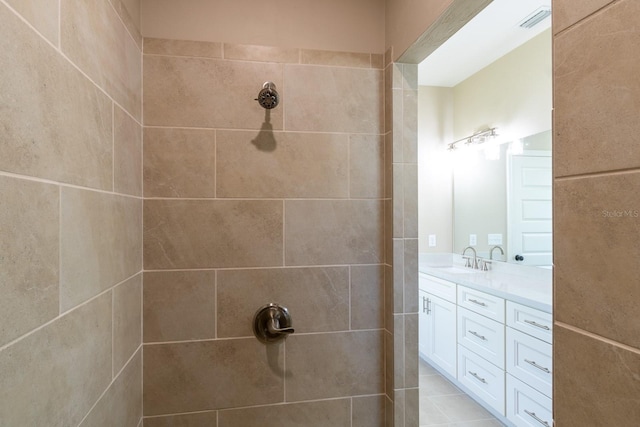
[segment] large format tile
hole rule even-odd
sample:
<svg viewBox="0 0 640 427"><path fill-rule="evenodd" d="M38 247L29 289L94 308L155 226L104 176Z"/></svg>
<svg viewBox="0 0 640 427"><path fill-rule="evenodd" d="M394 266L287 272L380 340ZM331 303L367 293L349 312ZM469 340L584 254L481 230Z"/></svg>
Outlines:
<svg viewBox="0 0 640 427"><path fill-rule="evenodd" d="M120 371L135 352L140 347L142 340L142 275L141 273L114 288L113 293L113 366L114 374Z"/></svg>
<svg viewBox="0 0 640 427"><path fill-rule="evenodd" d="M151 38L144 38L144 54L168 55L175 56L188 56L214 58L222 58L222 43L163 39Z"/></svg>
<svg viewBox="0 0 640 427"><path fill-rule="evenodd" d="M305 49L301 51L301 64L307 64L337 66L367 68L371 68L371 55L366 53L337 52L335 51L315 50Z"/></svg>
<svg viewBox="0 0 640 427"><path fill-rule="evenodd" d="M58 23L59 17L58 2L49 0L7 0L7 3L12 7L26 20L32 25L45 37L54 45L58 45L59 37L59 28Z"/></svg>
<svg viewBox="0 0 640 427"><path fill-rule="evenodd" d="M563 176L640 167L640 158L637 154L637 135L640 131L640 123L637 119L640 108L636 102L640 95L640 80L636 77L640 66L640 56L628 54L636 51L640 41L640 30L636 18L640 12L640 1L619 1L598 14L597 19L588 19L555 38L554 43L554 143L554 176Z"/></svg>
<svg viewBox="0 0 640 427"><path fill-rule="evenodd" d="M118 376L82 422L79 427L137 427L142 415L142 352L140 349Z"/></svg>
<svg viewBox="0 0 640 427"><path fill-rule="evenodd" d="M327 268L298 268L235 270L219 271L217 287L218 321L218 337L253 336L252 321L255 312L264 305L273 302L284 306L289 310L296 333L349 330L349 273L347 267Z"/></svg>
<svg viewBox="0 0 640 427"><path fill-rule="evenodd" d="M613 0L583 0L579 2L575 2L570 0L554 0L553 5L553 18L552 22L554 35L556 34L590 15L608 4L613 2Z"/></svg>
<svg viewBox="0 0 640 427"><path fill-rule="evenodd" d="M114 192L123 193L138 196L142 196L142 127L119 107L114 105L114 152L113 156L114 170Z"/></svg>
<svg viewBox="0 0 640 427"><path fill-rule="evenodd" d="M460 422L492 418L492 415L484 408L467 395L462 394L460 395L455 395L437 396L429 397L428 399L453 422Z"/></svg>
<svg viewBox="0 0 640 427"><path fill-rule="evenodd" d="M0 426L43 426L62 427L78 425L110 383L112 378L111 363L111 295L107 293L46 326L0 352Z"/></svg>
<svg viewBox="0 0 640 427"><path fill-rule="evenodd" d="M371 396L354 397L352 401L352 427L385 427L385 407L386 395L375 395Z"/></svg>
<svg viewBox="0 0 640 427"><path fill-rule="evenodd" d="M155 415L197 411L282 402L284 393L283 353L281 344L264 345L254 338L191 342L165 344L146 344L144 350L144 415Z"/></svg>
<svg viewBox="0 0 640 427"><path fill-rule="evenodd" d="M56 186L5 177L0 177L0 279L0 287L2 294L0 301L0 346L57 316L59 311L58 248L59 235L58 190Z"/></svg>
<svg viewBox="0 0 640 427"><path fill-rule="evenodd" d="M144 131L144 189L145 197L167 197L178 198L182 197L203 198L215 198L216 178L216 134L214 130L194 129L151 128L147 127Z"/></svg>
<svg viewBox="0 0 640 427"><path fill-rule="evenodd" d="M141 75L141 52L135 41L130 35L115 10L107 0L99 0L88 2L81 0L61 0L61 17L60 21L61 35L61 48L64 53L134 117L141 120L141 90L142 86Z"/></svg>
<svg viewBox="0 0 640 427"><path fill-rule="evenodd" d="M144 309L144 342L156 342L216 338L216 295L215 290L216 282L215 271L166 271L161 272L144 272Z"/></svg>
<svg viewBox="0 0 640 427"><path fill-rule="evenodd" d="M285 99L283 95L279 107L268 111L264 110L255 100L265 81L273 81L280 91L282 87L282 65L199 58L156 56L144 55L144 109L145 125L218 128L253 129L260 129L267 118L274 129L282 129L283 124L282 115Z"/></svg>
<svg viewBox="0 0 640 427"><path fill-rule="evenodd" d="M262 407L225 410L219 412L218 427L297 427L301 426L308 427L351 427L351 406L348 398L322 401L266 406ZM371 425L367 427L375 427Z"/></svg>
<svg viewBox="0 0 640 427"><path fill-rule="evenodd" d="M287 265L350 264L372 264L382 262L383 246L382 202L373 200L331 201L299 201L287 200L285 204L285 257Z"/></svg>
<svg viewBox="0 0 640 427"><path fill-rule="evenodd" d="M285 63L299 63L300 50L295 48L274 47L270 46L248 45L224 43L224 55L225 59L231 59L240 60Z"/></svg>
<svg viewBox="0 0 640 427"><path fill-rule="evenodd" d="M5 7L0 7L0 49L3 53L0 57L0 104L2 108L0 132L0 169L11 172L86 186L108 189L112 188L112 102L68 62Z"/></svg>
<svg viewBox="0 0 640 427"><path fill-rule="evenodd" d="M285 87L283 91L287 98L286 125L288 130L301 131L342 132L377 134L382 133L384 101L380 95L383 82L382 71L378 70L320 66L298 65L285 65Z"/></svg>
<svg viewBox="0 0 640 427"><path fill-rule="evenodd" d="M375 329L384 327L384 304L385 300L384 291L384 266L380 265L373 265L369 266L351 266L351 329Z"/></svg>
<svg viewBox="0 0 640 427"><path fill-rule="evenodd" d="M60 304L63 312L139 272L142 266L142 201L133 198L72 188L62 187L61 192L60 285L61 289Z"/></svg>
<svg viewBox="0 0 640 427"><path fill-rule="evenodd" d="M144 427L217 427L217 411L208 411L206 412L201 412L190 414L174 415L168 416L150 417L144 418Z"/></svg>
<svg viewBox="0 0 640 427"><path fill-rule="evenodd" d="M554 190L554 264L555 286L554 315L558 320L635 347L640 347L640 322L629 321L629 317L637 313L637 301L629 296L637 292L638 277L640 277L640 247L636 239L640 234L640 202L637 197L637 190L640 186L640 173L625 173L612 175L557 181Z"/></svg>
<svg viewBox="0 0 640 427"><path fill-rule="evenodd" d="M350 197L355 198L384 198L384 155L384 137L377 135L350 135L349 158L349 163Z"/></svg>
<svg viewBox="0 0 640 427"><path fill-rule="evenodd" d="M303 198L346 198L349 194L348 173L349 149L347 136L331 134L311 134L287 132L275 132L263 130L259 132L217 131L217 178L218 197Z"/></svg>
<svg viewBox="0 0 640 427"><path fill-rule="evenodd" d="M144 204L144 260L146 269L206 268L217 267L273 266L282 265L282 236L283 206L282 201L262 200L247 201L213 200L146 200Z"/></svg>
<svg viewBox="0 0 640 427"><path fill-rule="evenodd" d="M637 426L640 419L640 354L563 327L556 324L554 328L554 412L556 426L574 427L595 425L623 427Z"/></svg>
<svg viewBox="0 0 640 427"><path fill-rule="evenodd" d="M287 371L286 386L286 401L309 400L313 399L382 393L384 389L383 354L383 338L382 331L358 331L353 332L301 335L292 335L287 338L286 347L286 367Z"/></svg>

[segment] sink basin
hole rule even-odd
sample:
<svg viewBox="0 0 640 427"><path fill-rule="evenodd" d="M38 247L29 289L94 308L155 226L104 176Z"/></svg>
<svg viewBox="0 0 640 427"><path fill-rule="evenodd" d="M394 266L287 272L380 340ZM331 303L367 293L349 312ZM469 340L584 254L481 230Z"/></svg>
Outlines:
<svg viewBox="0 0 640 427"><path fill-rule="evenodd" d="M470 274L478 272L478 270L476 270L469 268L459 267L453 266L450 266L446 267L429 267L439 271L444 272L451 274Z"/></svg>

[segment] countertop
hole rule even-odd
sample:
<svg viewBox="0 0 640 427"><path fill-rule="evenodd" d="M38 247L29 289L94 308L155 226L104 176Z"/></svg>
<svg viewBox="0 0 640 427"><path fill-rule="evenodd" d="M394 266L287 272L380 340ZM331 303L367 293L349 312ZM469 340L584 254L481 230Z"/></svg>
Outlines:
<svg viewBox="0 0 640 427"><path fill-rule="evenodd" d="M462 258L455 254L419 254L419 272L453 282L537 309L552 314L552 270L548 269L509 264L502 262L493 262L490 271L481 271L465 267Z"/></svg>

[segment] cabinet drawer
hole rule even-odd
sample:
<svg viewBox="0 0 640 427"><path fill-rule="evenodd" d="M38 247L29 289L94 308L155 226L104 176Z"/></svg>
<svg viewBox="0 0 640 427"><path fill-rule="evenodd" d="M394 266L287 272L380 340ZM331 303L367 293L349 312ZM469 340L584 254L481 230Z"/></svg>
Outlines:
<svg viewBox="0 0 640 427"><path fill-rule="evenodd" d="M458 305L502 323L504 323L505 309L505 300L501 298L479 291L462 286L458 286Z"/></svg>
<svg viewBox="0 0 640 427"><path fill-rule="evenodd" d="M503 370L488 362L481 357L460 345L458 347L458 380L478 397L483 400L503 416L505 415L505 374Z"/></svg>
<svg viewBox="0 0 640 427"><path fill-rule="evenodd" d="M506 395L507 415L507 419L514 423L518 427L553 427L552 410L552 400L531 387L520 381L507 373Z"/></svg>
<svg viewBox="0 0 640 427"><path fill-rule="evenodd" d="M507 301L506 320L507 325L513 328L540 339L548 343L552 344L552 315L548 313L510 301Z"/></svg>
<svg viewBox="0 0 640 427"><path fill-rule="evenodd" d="M506 356L507 364L507 372L541 392L548 397L552 397L552 346L549 344L538 339L508 327L507 330L507 352Z"/></svg>
<svg viewBox="0 0 640 427"><path fill-rule="evenodd" d="M432 294L452 303L456 304L456 284L436 277L420 273L419 278L419 289Z"/></svg>
<svg viewBox="0 0 640 427"><path fill-rule="evenodd" d="M505 360L504 356L505 346L505 337L504 324L495 321L461 307L458 311L458 343L473 351L495 365L504 370L505 366Z"/></svg>

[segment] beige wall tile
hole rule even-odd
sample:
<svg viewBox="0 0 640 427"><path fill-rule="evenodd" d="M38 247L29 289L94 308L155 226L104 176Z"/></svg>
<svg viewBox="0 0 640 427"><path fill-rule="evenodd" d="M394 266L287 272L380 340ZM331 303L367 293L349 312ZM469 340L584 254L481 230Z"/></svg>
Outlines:
<svg viewBox="0 0 640 427"><path fill-rule="evenodd" d="M267 121L276 131L283 128L282 116L286 100L282 90L282 65L198 58L187 58L144 55L144 107L145 125L188 127L249 129L260 129ZM276 108L268 111L262 108L255 100L265 81L273 81L282 96L280 105Z"/></svg>
<svg viewBox="0 0 640 427"><path fill-rule="evenodd" d="M111 295L107 293L80 307L0 352L0 426L65 426L78 425L111 382Z"/></svg>
<svg viewBox="0 0 640 427"><path fill-rule="evenodd" d="M375 394L382 393L384 388L383 366L383 331L357 331L326 334L300 335L293 334L286 339L286 368L287 372L286 383L286 401L296 401L345 396Z"/></svg>
<svg viewBox="0 0 640 427"><path fill-rule="evenodd" d="M382 54L371 54L371 68L379 69L383 69L384 67L384 55Z"/></svg>
<svg viewBox="0 0 640 427"><path fill-rule="evenodd" d="M396 389L394 394L393 411L393 426L405 426L405 389Z"/></svg>
<svg viewBox="0 0 640 427"><path fill-rule="evenodd" d="M384 376L385 380L385 393L388 395L393 396L394 385L394 366L395 362L394 357L394 338L391 332L385 330L384 335L385 368ZM391 328L393 331L393 325L391 325L387 328Z"/></svg>
<svg viewBox="0 0 640 427"><path fill-rule="evenodd" d="M192 129L147 128L144 131L144 189L145 197L185 197L204 198L215 197L216 175L216 134L214 130Z"/></svg>
<svg viewBox="0 0 640 427"><path fill-rule="evenodd" d="M398 89L394 89L391 94L392 99L393 111L391 114L392 128L390 131L392 134L392 142L393 163L399 163L404 162L404 141L403 137L404 125L403 106L404 96L404 91Z"/></svg>
<svg viewBox="0 0 640 427"><path fill-rule="evenodd" d="M142 343L142 275L141 273L114 288L113 293L113 370L114 374L120 371Z"/></svg>
<svg viewBox="0 0 640 427"><path fill-rule="evenodd" d="M552 22L554 35L572 25L610 3L614 0L584 0L577 3L570 0L554 0L553 5L553 18Z"/></svg>
<svg viewBox="0 0 640 427"><path fill-rule="evenodd" d="M386 397L383 395L374 396L354 397L352 403L352 427L385 427L385 404Z"/></svg>
<svg viewBox="0 0 640 427"><path fill-rule="evenodd" d="M243 201L162 200L146 200L144 206L144 254L145 268L151 270L155 269L188 268L279 266L283 261L282 237L283 207L282 201L261 200Z"/></svg>
<svg viewBox="0 0 640 427"><path fill-rule="evenodd" d="M393 237L393 199L387 199L383 201L384 211L384 260L386 264L391 265L393 262L393 243L392 245Z"/></svg>
<svg viewBox="0 0 640 427"><path fill-rule="evenodd" d="M405 165L401 163L393 163L393 175L392 179L393 191L393 230L392 232L393 238L400 238L404 237L404 223L405 219L404 210L405 203L404 196L404 188L405 176L404 169Z"/></svg>
<svg viewBox="0 0 640 427"><path fill-rule="evenodd" d="M107 0L88 2L81 0L61 0L61 49L65 54L133 116L141 120L141 52L133 38L129 34L116 12Z"/></svg>
<svg viewBox="0 0 640 427"><path fill-rule="evenodd" d="M385 402L385 418L386 426L392 426L394 421L394 402L390 399L388 395L387 396Z"/></svg>
<svg viewBox="0 0 640 427"><path fill-rule="evenodd" d="M420 409L419 388L413 388L411 389L405 389L405 426L418 426L420 421L419 417ZM477 427L482 427L480 426L474 426ZM416 352L417 355L417 349Z"/></svg>
<svg viewBox="0 0 640 427"><path fill-rule="evenodd" d="M637 134L640 130L640 123L637 119L640 108L636 101L640 96L640 81L637 77L639 62L638 56L628 54L636 51L640 41L640 30L636 18L640 11L640 2L622 1L614 4L599 14L597 19L586 20L575 27L555 38L554 43L554 151L554 176L562 176L640 167L640 158L637 154Z"/></svg>
<svg viewBox="0 0 640 427"><path fill-rule="evenodd" d="M393 313L404 313L404 270L405 272L404 263L404 255L405 251L404 244L404 239L393 239L392 243L393 249L393 258L392 262L393 276L393 280L392 284L393 288Z"/></svg>
<svg viewBox="0 0 640 427"><path fill-rule="evenodd" d="M217 136L217 185L218 197L305 198L348 198L349 188L348 168L349 154L348 138L346 135L279 132L218 131Z"/></svg>
<svg viewBox="0 0 640 427"><path fill-rule="evenodd" d="M373 265L369 266L351 266L351 329L375 329L384 327L384 266L380 265Z"/></svg>
<svg viewBox="0 0 640 427"><path fill-rule="evenodd" d="M130 35L134 40L139 49L142 50L143 40L140 30L141 27L140 22L140 4L141 0L110 0L110 1L126 28Z"/></svg>
<svg viewBox="0 0 640 427"><path fill-rule="evenodd" d="M418 313L418 307L418 239L404 239L404 247L403 256L404 260L403 275L404 290L403 294L404 302L404 313Z"/></svg>
<svg viewBox="0 0 640 427"><path fill-rule="evenodd" d="M142 416L142 351L139 350L114 381L80 425L79 427L114 427L116 426L129 427L137 426Z"/></svg>
<svg viewBox="0 0 640 427"><path fill-rule="evenodd" d="M393 267L389 265L385 265L384 270L385 290L384 288L385 295L384 324L386 329L391 333L393 330L393 322L394 304L393 289L394 285L393 280Z"/></svg>
<svg viewBox="0 0 640 427"><path fill-rule="evenodd" d="M404 356L405 360L404 367L404 386L407 388L414 388L418 387L419 374L418 369L418 331L419 327L418 322L418 313L413 314L404 314L404 321L405 325L404 330Z"/></svg>
<svg viewBox="0 0 640 427"><path fill-rule="evenodd" d="M351 418L351 405L349 399L336 399L323 401L276 405L253 408L248 408L219 411L218 427L293 427L350 426Z"/></svg>
<svg viewBox="0 0 640 427"><path fill-rule="evenodd" d="M144 310L144 342L159 342L215 338L216 334L216 276L215 271L168 271L164 272L144 272Z"/></svg>
<svg viewBox="0 0 640 427"><path fill-rule="evenodd" d="M417 164L413 163L414 164L405 164L403 169L403 181L404 205L403 209L404 225L404 232L403 236L406 238L418 238L418 183L418 169Z"/></svg>
<svg viewBox="0 0 640 427"><path fill-rule="evenodd" d="M347 267L335 268L305 268L230 270L218 272L217 302L218 308L218 337L253 336L253 316L259 308L269 303L277 303L287 308L292 318L293 327L297 333L349 330L349 272Z"/></svg>
<svg viewBox="0 0 640 427"><path fill-rule="evenodd" d="M336 67L296 65L285 65L285 85L283 94L286 98L286 122L288 130L301 131L342 132L377 134L383 132L383 117L384 101L380 95L383 82L381 70L361 69L352 69Z"/></svg>
<svg viewBox="0 0 640 427"><path fill-rule="evenodd" d="M385 184L384 191L384 198L391 199L393 195L393 133L386 133L384 136L384 180Z"/></svg>
<svg viewBox="0 0 640 427"><path fill-rule="evenodd" d="M0 57L0 102L3 107L0 134L0 169L7 171L86 186L108 189L112 188L112 102L60 55L5 7L0 7L0 50L4 53Z"/></svg>
<svg viewBox="0 0 640 427"><path fill-rule="evenodd" d="M32 25L45 37L52 43L57 46L59 41L58 16L59 18L58 2L49 0L7 0L7 3L13 8L26 20Z"/></svg>
<svg viewBox="0 0 640 427"><path fill-rule="evenodd" d="M118 106L114 106L114 152L113 156L114 168L114 191L120 193L128 194L138 196L142 196L142 127Z"/></svg>
<svg viewBox="0 0 640 427"><path fill-rule="evenodd" d="M285 202L286 217L285 228L285 256L287 265L354 264L379 263L382 259L383 248L382 221L382 203L374 200L330 201L289 201Z"/></svg>
<svg viewBox="0 0 640 427"><path fill-rule="evenodd" d="M393 385L395 390L404 389L405 387L405 329L404 314L394 314L393 335L393 358L394 362L393 371Z"/></svg>
<svg viewBox="0 0 640 427"><path fill-rule="evenodd" d="M0 176L0 278L2 297L0 301L0 311L2 320L0 324L0 346L39 326L56 317L59 311L58 249L59 235L59 189L55 186Z"/></svg>
<svg viewBox="0 0 640 427"><path fill-rule="evenodd" d="M189 414L144 418L144 427L217 427L217 411L207 411L209 412L204 412Z"/></svg>
<svg viewBox="0 0 640 427"><path fill-rule="evenodd" d="M640 347L640 322L629 322L629 317L637 313L637 301L629 296L635 294L640 273L640 247L637 243L637 237L640 233L640 202L637 197L637 190L640 186L640 172L557 181L554 190L554 229L555 319L636 347Z"/></svg>
<svg viewBox="0 0 640 427"><path fill-rule="evenodd" d="M61 191L60 250L60 310L65 311L116 284L132 276L141 270L142 225L142 201L133 198L72 188L63 187Z"/></svg>
<svg viewBox="0 0 640 427"><path fill-rule="evenodd" d="M384 80L383 84L384 88L384 132L387 133L391 132L393 129L393 106L392 73L393 69L389 66L386 66L383 71Z"/></svg>
<svg viewBox="0 0 640 427"><path fill-rule="evenodd" d="M301 52L301 63L306 64L350 67L367 68L371 68L371 55L367 53L337 52L333 51L315 50L303 49Z"/></svg>
<svg viewBox="0 0 640 427"><path fill-rule="evenodd" d="M349 164L350 196L353 198L384 198L384 137L377 135L351 135L349 139Z"/></svg>
<svg viewBox="0 0 640 427"><path fill-rule="evenodd" d="M282 402L284 394L283 351L281 344L276 343L266 346L254 338L225 340L191 342L167 344L146 344L144 350L144 415L156 415L198 411L241 406L248 406Z"/></svg>
<svg viewBox="0 0 640 427"><path fill-rule="evenodd" d="M582 334L556 324L554 328L554 416L556 425L571 427L594 425L629 427L636 426L640 417L640 354Z"/></svg>
<svg viewBox="0 0 640 427"><path fill-rule="evenodd" d="M291 48L253 45L247 45L224 43L224 58L228 59L282 63L298 63L300 58L300 49Z"/></svg>
<svg viewBox="0 0 640 427"><path fill-rule="evenodd" d="M403 161L407 163L417 163L418 159L417 149L418 141L417 133L418 121L417 116L418 108L417 104L418 96L417 90L404 90L402 100L403 106L402 146L403 152Z"/></svg>
<svg viewBox="0 0 640 427"><path fill-rule="evenodd" d="M222 58L222 43L206 42L179 40L174 40L151 38L144 38L144 54L152 54L178 56L204 57L211 58Z"/></svg>

